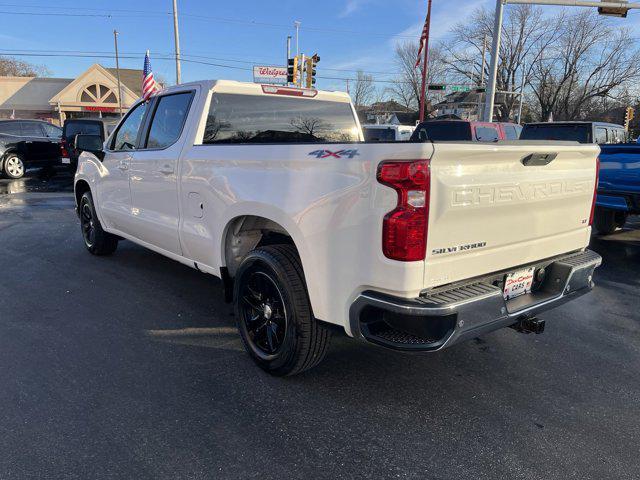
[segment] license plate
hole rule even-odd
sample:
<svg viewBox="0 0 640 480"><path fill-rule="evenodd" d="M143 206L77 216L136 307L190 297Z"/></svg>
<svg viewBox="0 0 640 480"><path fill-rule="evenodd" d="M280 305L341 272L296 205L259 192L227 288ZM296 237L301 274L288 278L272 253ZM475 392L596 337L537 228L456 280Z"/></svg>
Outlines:
<svg viewBox="0 0 640 480"><path fill-rule="evenodd" d="M509 300L531 292L532 286L533 284L535 268L528 268L526 269L520 270L506 275L505 280L503 293L505 300Z"/></svg>
<svg viewBox="0 0 640 480"><path fill-rule="evenodd" d="M62 164L70 164L70 158L62 158L61 161Z"/></svg>

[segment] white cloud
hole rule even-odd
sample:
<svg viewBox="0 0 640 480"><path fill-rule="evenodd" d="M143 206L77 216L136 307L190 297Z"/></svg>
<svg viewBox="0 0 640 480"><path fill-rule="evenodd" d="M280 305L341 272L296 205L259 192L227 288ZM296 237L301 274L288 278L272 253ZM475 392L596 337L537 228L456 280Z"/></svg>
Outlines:
<svg viewBox="0 0 640 480"><path fill-rule="evenodd" d="M360 7L367 3L367 0L347 0L347 1L342 11L339 15L340 19L346 17L357 11Z"/></svg>

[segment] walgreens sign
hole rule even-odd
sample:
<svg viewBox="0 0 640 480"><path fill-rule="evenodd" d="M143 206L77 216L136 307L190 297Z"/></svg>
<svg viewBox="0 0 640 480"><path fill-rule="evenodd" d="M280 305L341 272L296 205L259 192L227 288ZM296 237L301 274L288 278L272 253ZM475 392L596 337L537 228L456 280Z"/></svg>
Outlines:
<svg viewBox="0 0 640 480"><path fill-rule="evenodd" d="M254 83L280 85L286 85L287 81L287 67L269 66L254 66L253 71Z"/></svg>

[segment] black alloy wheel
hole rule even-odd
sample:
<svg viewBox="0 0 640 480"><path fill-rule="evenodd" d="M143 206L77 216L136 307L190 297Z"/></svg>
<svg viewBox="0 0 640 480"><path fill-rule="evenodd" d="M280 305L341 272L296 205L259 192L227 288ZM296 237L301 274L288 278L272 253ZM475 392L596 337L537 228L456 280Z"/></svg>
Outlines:
<svg viewBox="0 0 640 480"><path fill-rule="evenodd" d="M95 244L96 232L93 213L92 209L88 202L82 202L80 213L80 218L81 226L84 242L88 249L93 248Z"/></svg>
<svg viewBox="0 0 640 480"><path fill-rule="evenodd" d="M247 331L249 344L254 353L266 360L278 354L284 343L287 331L288 320L282 294L273 279L265 271L254 271L249 274L240 291L240 305L241 319Z"/></svg>

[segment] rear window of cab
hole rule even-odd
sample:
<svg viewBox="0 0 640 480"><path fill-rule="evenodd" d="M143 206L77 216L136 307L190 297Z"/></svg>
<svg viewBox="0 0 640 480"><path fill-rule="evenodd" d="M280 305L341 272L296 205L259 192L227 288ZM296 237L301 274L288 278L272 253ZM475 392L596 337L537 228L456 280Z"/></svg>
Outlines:
<svg viewBox="0 0 640 480"><path fill-rule="evenodd" d="M360 133L350 103L269 95L249 95L214 93L213 92L202 144L296 143L346 143L360 141Z"/></svg>

